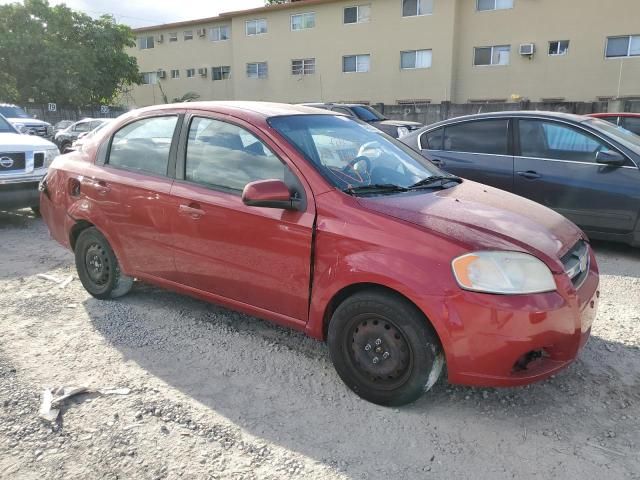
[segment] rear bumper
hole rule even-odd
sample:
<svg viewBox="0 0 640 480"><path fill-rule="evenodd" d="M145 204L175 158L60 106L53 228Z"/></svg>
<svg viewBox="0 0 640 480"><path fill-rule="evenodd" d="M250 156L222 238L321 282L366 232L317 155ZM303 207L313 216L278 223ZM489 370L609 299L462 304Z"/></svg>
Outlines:
<svg viewBox="0 0 640 480"><path fill-rule="evenodd" d="M0 208L5 209L13 209L39 206L39 196L38 185L43 176L42 174L10 179L0 177Z"/></svg>
<svg viewBox="0 0 640 480"><path fill-rule="evenodd" d="M558 291L544 294L513 296L501 296L461 292L447 298L445 302L445 321L450 327L448 345L444 345L450 383L478 386L492 387L525 385L545 379L572 363L588 340L597 309L599 294L599 279L596 262L591 251L591 265L589 274L580 288L576 292L566 275L557 275ZM523 359L536 358L529 362Z"/></svg>

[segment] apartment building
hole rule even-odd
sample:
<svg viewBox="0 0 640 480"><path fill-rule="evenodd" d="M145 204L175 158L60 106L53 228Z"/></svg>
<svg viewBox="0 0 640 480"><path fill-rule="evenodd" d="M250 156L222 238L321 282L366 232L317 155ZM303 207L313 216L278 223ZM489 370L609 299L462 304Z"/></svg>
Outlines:
<svg viewBox="0 0 640 480"><path fill-rule="evenodd" d="M344 101L394 104L450 101L456 103L518 100L545 101L589 101L640 96L640 0L294 0L289 3L227 13L216 17L135 29L138 45L129 52L137 57L145 83L136 87L122 99L131 106L144 106L163 102L163 93L169 100L194 91L204 100L263 100L285 102Z"/></svg>

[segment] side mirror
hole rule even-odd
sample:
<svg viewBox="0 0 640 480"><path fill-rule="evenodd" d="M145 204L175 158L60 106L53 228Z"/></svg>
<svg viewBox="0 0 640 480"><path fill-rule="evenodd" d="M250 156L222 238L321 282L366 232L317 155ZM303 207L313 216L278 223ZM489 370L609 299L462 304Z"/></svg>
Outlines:
<svg viewBox="0 0 640 480"><path fill-rule="evenodd" d="M298 210L300 202L298 198L293 198L287 186L283 181L274 179L251 182L245 186L242 195L242 199L243 203L249 206L281 209L290 210Z"/></svg>
<svg viewBox="0 0 640 480"><path fill-rule="evenodd" d="M612 151L599 151L596 155L596 162L600 164L611 166L622 166L626 163L626 159L623 155L618 152Z"/></svg>

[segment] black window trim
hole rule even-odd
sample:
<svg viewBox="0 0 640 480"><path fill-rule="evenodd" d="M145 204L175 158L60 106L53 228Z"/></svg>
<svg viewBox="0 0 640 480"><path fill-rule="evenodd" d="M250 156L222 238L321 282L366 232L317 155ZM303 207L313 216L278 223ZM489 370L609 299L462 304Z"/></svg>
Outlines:
<svg viewBox="0 0 640 480"><path fill-rule="evenodd" d="M96 160L96 165L129 172L161 178L175 179L176 163L175 158L178 144L178 140L181 134L185 115L184 111L176 113L166 113L159 111L149 115L134 118L130 121L122 125L115 131L110 136L99 148ZM110 165L109 160L113 139L118 132L130 125L139 121L160 117L177 117L177 121L175 125L170 147L166 174L164 175L137 169L130 168L122 166Z"/></svg>
<svg viewBox="0 0 640 480"><path fill-rule="evenodd" d="M276 158L288 169L296 180L297 185L293 194L296 194L301 201L301 211L307 210L306 193L304 184L299 178L301 175L294 168L269 146L262 136L251 130L230 116L216 112L198 110L194 110L186 113L178 142L176 154L175 173L175 180L183 184L192 185L209 190L229 194L238 197L242 197L242 191L228 187L193 181L185 178L186 166L187 143L192 122L196 118L201 118L218 121L229 124L244 130L251 134L267 148L272 154ZM290 189L293 187L289 185Z"/></svg>

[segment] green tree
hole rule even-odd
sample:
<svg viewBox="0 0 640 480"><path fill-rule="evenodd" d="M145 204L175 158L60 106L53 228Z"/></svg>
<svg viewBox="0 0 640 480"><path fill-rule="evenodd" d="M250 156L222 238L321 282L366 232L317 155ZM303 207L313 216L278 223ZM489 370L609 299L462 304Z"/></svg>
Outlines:
<svg viewBox="0 0 640 480"><path fill-rule="evenodd" d="M38 103L51 102L78 107L93 104L109 104L127 86L141 82L136 59L126 53L125 48L135 46L133 33L129 27L117 24L107 15L94 20L87 15L71 10L64 5L50 6L47 0L25 0L24 4L16 3L0 6L0 101L13 96L11 100L24 103L31 99Z"/></svg>

